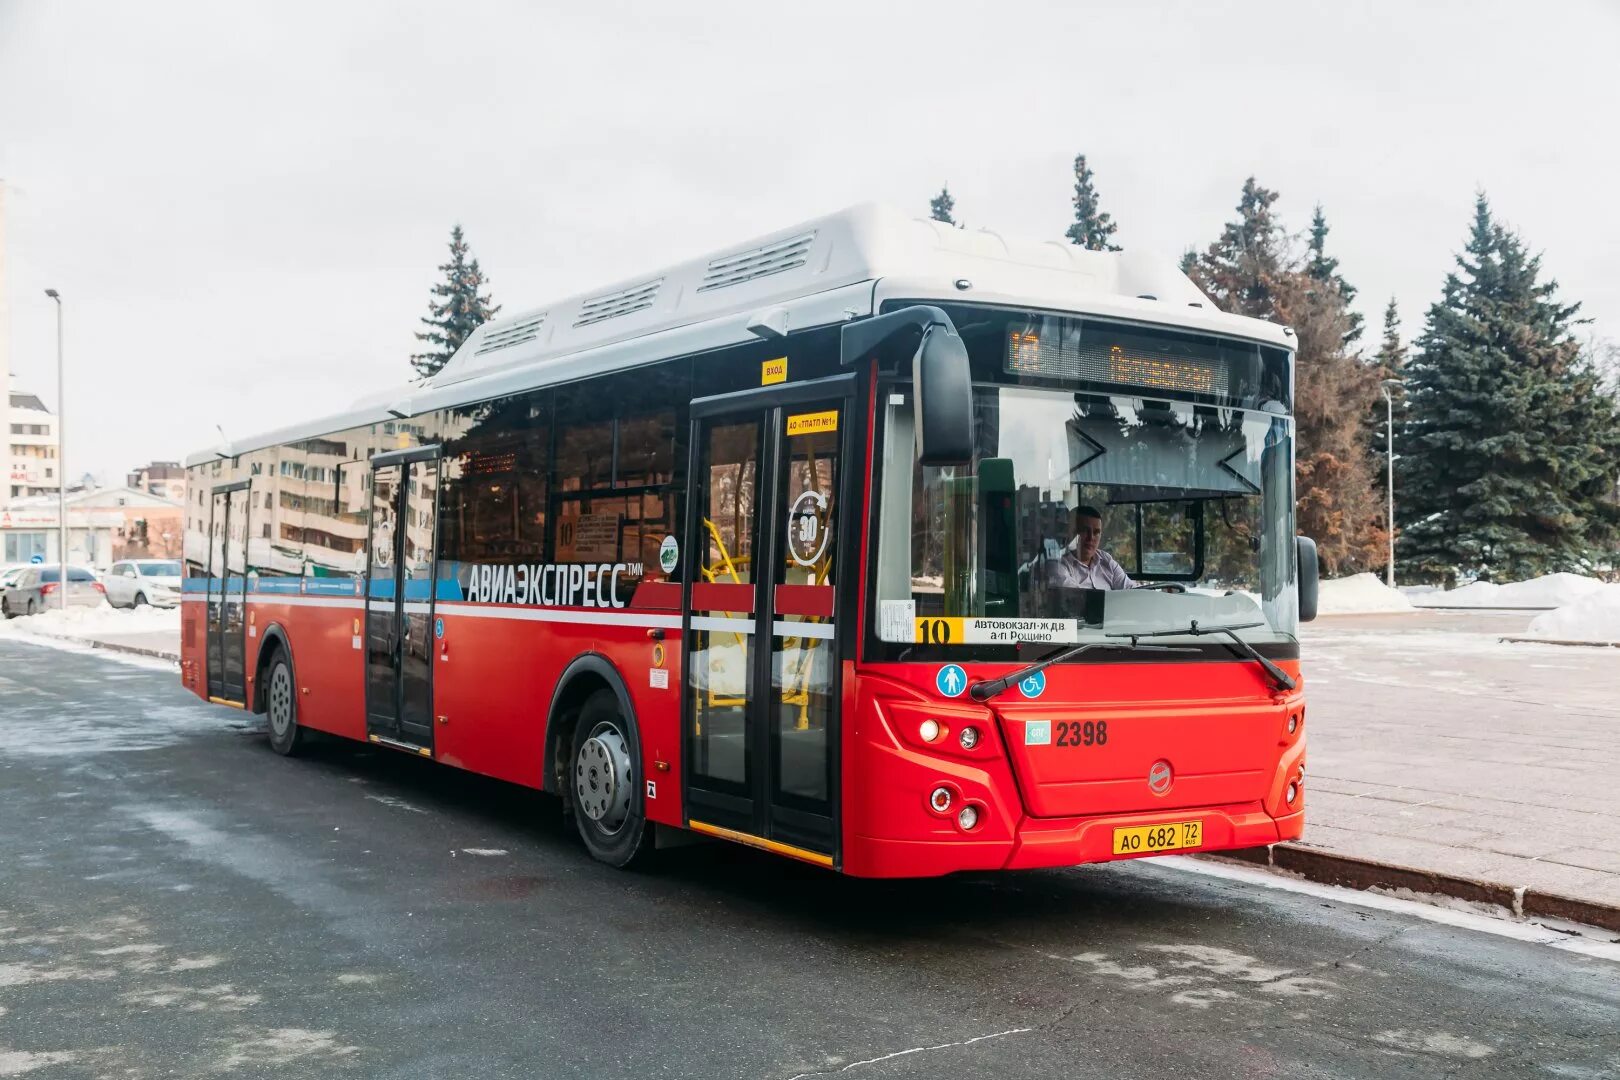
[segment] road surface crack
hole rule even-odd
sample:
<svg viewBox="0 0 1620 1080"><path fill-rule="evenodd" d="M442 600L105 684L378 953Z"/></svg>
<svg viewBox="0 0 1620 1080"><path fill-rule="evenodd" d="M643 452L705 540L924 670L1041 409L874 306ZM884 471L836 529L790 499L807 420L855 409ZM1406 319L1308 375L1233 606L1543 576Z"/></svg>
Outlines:
<svg viewBox="0 0 1620 1080"><path fill-rule="evenodd" d="M1034 1028L1022 1027L977 1036L963 1040L940 1044L915 1047L848 1063L836 1069L816 1070L797 1074L788 1080L806 1080L811 1077L840 1075L862 1066L871 1065L910 1055L962 1047L989 1040L1031 1032Z"/></svg>

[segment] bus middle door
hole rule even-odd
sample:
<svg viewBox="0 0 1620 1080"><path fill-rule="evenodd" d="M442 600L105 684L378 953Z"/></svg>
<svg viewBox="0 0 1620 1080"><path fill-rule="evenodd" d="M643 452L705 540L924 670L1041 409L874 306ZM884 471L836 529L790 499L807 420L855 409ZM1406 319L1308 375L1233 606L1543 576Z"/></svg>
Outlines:
<svg viewBox="0 0 1620 1080"><path fill-rule="evenodd" d="M365 644L367 736L369 741L431 757L433 752L432 660L437 547L437 492L441 448L434 445L373 456L366 584Z"/></svg>

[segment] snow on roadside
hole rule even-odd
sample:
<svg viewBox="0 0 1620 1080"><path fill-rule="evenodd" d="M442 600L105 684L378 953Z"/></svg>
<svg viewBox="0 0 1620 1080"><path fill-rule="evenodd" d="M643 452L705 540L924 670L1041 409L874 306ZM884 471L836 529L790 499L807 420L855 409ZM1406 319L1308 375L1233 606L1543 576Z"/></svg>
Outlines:
<svg viewBox="0 0 1620 1080"><path fill-rule="evenodd" d="M179 609L160 610L147 607L125 610L104 606L96 608L71 608L65 613L55 609L35 615L0 621L0 638L63 651L91 654L123 664L153 670L174 671L174 661L96 648L91 642L107 639L115 640L125 636L153 633L166 635L177 653L180 633Z"/></svg>
<svg viewBox="0 0 1620 1080"><path fill-rule="evenodd" d="M1601 587L1578 600L1536 617L1528 627L1528 636L1568 641L1620 642L1620 583Z"/></svg>
<svg viewBox="0 0 1620 1080"><path fill-rule="evenodd" d="M1556 573L1524 581L1502 584L1480 581L1449 591L1433 592L1414 597L1413 602L1421 607L1510 608L1537 608L1552 609L1573 603L1607 587L1597 579L1570 573Z"/></svg>
<svg viewBox="0 0 1620 1080"><path fill-rule="evenodd" d="M1319 585L1318 613L1323 615L1404 613L1414 611L1412 601L1399 591L1388 587L1373 574L1364 572L1347 578L1322 580Z"/></svg>
<svg viewBox="0 0 1620 1080"><path fill-rule="evenodd" d="M72 607L65 612L52 608L33 616L24 616L0 623L0 633L31 635L45 634L82 639L96 639L111 635L171 632L178 641L180 626L180 612L178 608L162 609L147 607L120 609L105 604L96 608Z"/></svg>

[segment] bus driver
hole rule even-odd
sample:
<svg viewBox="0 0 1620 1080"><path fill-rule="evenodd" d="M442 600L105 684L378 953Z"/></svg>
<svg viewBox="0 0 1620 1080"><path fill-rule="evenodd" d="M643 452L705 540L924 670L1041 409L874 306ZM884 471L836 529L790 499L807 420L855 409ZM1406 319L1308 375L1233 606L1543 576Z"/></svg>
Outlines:
<svg viewBox="0 0 1620 1080"><path fill-rule="evenodd" d="M1103 525L1100 510L1082 504L1073 511L1074 540L1061 558L1046 562L1045 585L1049 588L1120 590L1135 588L1136 584L1114 558L1100 548Z"/></svg>

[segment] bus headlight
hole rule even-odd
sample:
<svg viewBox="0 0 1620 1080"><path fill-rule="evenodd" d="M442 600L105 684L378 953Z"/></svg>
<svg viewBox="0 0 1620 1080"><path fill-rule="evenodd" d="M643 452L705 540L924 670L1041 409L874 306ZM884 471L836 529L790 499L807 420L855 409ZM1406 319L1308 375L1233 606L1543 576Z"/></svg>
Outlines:
<svg viewBox="0 0 1620 1080"><path fill-rule="evenodd" d="M977 746L980 740L980 731L974 726L964 726L959 733L959 745L966 750L972 750Z"/></svg>
<svg viewBox="0 0 1620 1080"><path fill-rule="evenodd" d="M935 812L943 814L949 811L953 801L953 795L950 789L943 786L934 788L929 797L929 804Z"/></svg>
<svg viewBox="0 0 1620 1080"><path fill-rule="evenodd" d="M1285 796L1286 801L1290 806L1294 804L1298 796L1298 787L1296 783L1290 783L1286 789Z"/></svg>
<svg viewBox="0 0 1620 1080"><path fill-rule="evenodd" d="M959 812L957 820L959 827L965 831L970 831L975 828L979 821L979 811L975 806L967 805Z"/></svg>
<svg viewBox="0 0 1620 1080"><path fill-rule="evenodd" d="M924 742L931 743L938 739L941 733L941 727L938 721L933 719L925 719L919 726L919 736Z"/></svg>

